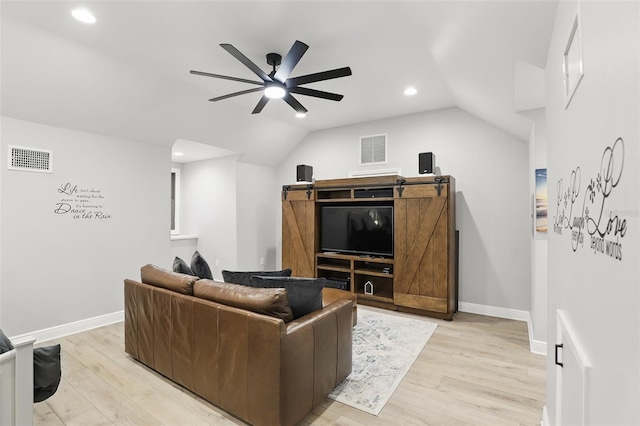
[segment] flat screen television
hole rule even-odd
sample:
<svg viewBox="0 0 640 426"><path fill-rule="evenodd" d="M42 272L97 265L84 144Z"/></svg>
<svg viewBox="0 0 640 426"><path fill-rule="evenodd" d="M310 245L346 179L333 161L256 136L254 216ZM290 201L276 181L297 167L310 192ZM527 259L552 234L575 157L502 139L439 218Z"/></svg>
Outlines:
<svg viewBox="0 0 640 426"><path fill-rule="evenodd" d="M393 206L387 205L356 205L352 206L321 206L320 232L321 238L320 243L322 251L389 257L393 257Z"/></svg>

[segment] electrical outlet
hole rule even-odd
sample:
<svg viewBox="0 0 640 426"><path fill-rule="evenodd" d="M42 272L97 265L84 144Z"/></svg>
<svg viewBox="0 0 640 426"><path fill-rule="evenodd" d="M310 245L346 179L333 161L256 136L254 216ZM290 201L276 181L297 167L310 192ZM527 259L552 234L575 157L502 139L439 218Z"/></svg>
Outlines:
<svg viewBox="0 0 640 426"><path fill-rule="evenodd" d="M265 264L265 260L264 258L260 258L259 264L261 265L259 266L264 266Z"/></svg>

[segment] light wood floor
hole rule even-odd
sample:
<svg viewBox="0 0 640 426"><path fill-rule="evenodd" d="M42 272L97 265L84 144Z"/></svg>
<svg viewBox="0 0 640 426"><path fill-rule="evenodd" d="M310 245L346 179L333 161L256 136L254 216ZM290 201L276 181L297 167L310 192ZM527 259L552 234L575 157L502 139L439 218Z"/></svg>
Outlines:
<svg viewBox="0 0 640 426"><path fill-rule="evenodd" d="M539 425L545 398L545 357L529 352L527 324L521 322L458 312L452 322L428 318L423 319L438 323L437 330L378 417L373 416L327 398L303 420L300 425L471 425ZM34 406L34 425L227 425L244 423L173 383L129 357L123 350L123 322L69 336L43 344L61 343L63 378L57 393L46 401Z"/></svg>

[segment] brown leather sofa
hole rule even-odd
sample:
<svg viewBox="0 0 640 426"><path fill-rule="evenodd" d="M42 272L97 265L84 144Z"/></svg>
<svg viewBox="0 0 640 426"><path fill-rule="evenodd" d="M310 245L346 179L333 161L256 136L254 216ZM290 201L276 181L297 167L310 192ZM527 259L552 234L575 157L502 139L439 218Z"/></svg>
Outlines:
<svg viewBox="0 0 640 426"><path fill-rule="evenodd" d="M221 408L249 423L257 425L293 425L304 417L350 374L352 358L352 328L355 304L351 293L328 288L323 308L297 319L292 319L285 289L259 289L207 280L169 271L150 265L141 268L141 283L127 278L124 283L125 319L125 351L134 358Z"/></svg>

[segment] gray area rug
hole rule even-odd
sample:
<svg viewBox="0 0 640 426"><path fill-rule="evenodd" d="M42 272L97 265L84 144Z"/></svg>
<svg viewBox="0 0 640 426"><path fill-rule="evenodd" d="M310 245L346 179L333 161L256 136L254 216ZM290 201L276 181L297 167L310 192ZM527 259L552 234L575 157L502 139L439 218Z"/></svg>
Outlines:
<svg viewBox="0 0 640 426"><path fill-rule="evenodd" d="M423 320L394 315L358 305L358 322L353 331L353 358L352 373L327 396L332 399L377 416L387 402L410 368L437 327L437 324Z"/></svg>

